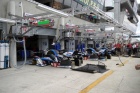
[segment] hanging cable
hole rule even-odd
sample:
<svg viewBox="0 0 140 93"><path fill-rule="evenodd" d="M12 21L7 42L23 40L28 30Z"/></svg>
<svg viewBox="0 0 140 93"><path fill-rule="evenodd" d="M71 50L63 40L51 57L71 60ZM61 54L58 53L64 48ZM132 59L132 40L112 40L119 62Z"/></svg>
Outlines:
<svg viewBox="0 0 140 93"><path fill-rule="evenodd" d="M16 66L18 65L14 66L12 62L11 62L14 67L18 69L22 68L26 63L27 59L26 53L26 49L25 40L23 36L23 40L19 41L15 39L15 36L13 36L14 41L18 43L22 43L23 41L24 54L24 63L20 66ZM22 18L24 16L23 13L23 6L22 2L19 2L19 6L21 7L21 12Z"/></svg>
<svg viewBox="0 0 140 93"><path fill-rule="evenodd" d="M120 54L115 54L118 56L119 60L124 67L124 64L121 59L119 55ZM115 38L113 38L115 43L116 45L116 41ZM115 64L118 65L119 65L119 63Z"/></svg>
<svg viewBox="0 0 140 93"><path fill-rule="evenodd" d="M18 43L22 43L23 41L24 54L24 62L21 66L17 66L16 64L16 66L11 62L14 68L20 69L25 65L27 60L26 53L25 41L23 37L23 40L20 41L15 39L15 36L13 36L14 41Z"/></svg>

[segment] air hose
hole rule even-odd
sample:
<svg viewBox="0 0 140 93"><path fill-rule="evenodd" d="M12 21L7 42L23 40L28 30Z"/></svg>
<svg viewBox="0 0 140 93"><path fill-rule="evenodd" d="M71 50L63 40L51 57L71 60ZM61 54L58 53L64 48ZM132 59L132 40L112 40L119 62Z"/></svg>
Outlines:
<svg viewBox="0 0 140 93"><path fill-rule="evenodd" d="M23 36L23 40L19 41L15 39L15 36L13 36L14 41L18 43L22 43L23 41L24 54L24 63L20 66L16 66L18 65L14 66L14 64L11 62L13 66L15 68L20 69L26 64L27 58L26 53L26 49L25 40ZM23 18L23 6L22 2L19 2L19 7L21 7L21 14Z"/></svg>
<svg viewBox="0 0 140 93"><path fill-rule="evenodd" d="M23 40L20 41L16 40L14 36L13 37L14 41L18 43L22 43L23 41L24 54L24 62L21 66L17 66L16 64L16 66L11 62L14 68L20 69L25 65L27 60L26 53L25 41L23 37Z"/></svg>
<svg viewBox="0 0 140 93"><path fill-rule="evenodd" d="M119 60L123 66L124 66L124 65L118 53L117 55L119 59ZM116 41L115 38L113 38L115 43L116 45ZM119 63L115 64L118 65L119 65Z"/></svg>
<svg viewBox="0 0 140 93"><path fill-rule="evenodd" d="M121 60L119 55L118 54L119 59L123 66L124 66L124 64ZM119 63L115 64L118 65L119 65Z"/></svg>

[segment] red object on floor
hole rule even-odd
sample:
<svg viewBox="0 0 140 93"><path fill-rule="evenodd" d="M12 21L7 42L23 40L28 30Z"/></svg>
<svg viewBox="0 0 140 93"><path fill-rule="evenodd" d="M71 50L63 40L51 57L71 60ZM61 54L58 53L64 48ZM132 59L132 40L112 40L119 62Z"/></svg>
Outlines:
<svg viewBox="0 0 140 93"><path fill-rule="evenodd" d="M84 60L87 60L88 58L89 57L84 57Z"/></svg>
<svg viewBox="0 0 140 93"><path fill-rule="evenodd" d="M58 62L53 62L52 65L54 67L60 66L60 63Z"/></svg>

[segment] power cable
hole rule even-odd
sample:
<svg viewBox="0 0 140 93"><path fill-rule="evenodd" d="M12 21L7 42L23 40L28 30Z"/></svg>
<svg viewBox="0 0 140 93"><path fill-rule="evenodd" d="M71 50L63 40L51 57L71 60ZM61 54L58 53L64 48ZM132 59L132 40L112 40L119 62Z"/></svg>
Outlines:
<svg viewBox="0 0 140 93"><path fill-rule="evenodd" d="M119 60L124 67L124 64L121 59L119 55L119 54L116 53L117 57L118 55ZM115 38L113 38L115 43L116 45L116 41ZM115 64L118 65L119 65L119 63Z"/></svg>
<svg viewBox="0 0 140 93"><path fill-rule="evenodd" d="M15 65L11 62L14 68L20 69L25 65L27 61L26 50L25 41L23 37L23 40L19 41L15 39L15 36L13 36L14 41L18 43L22 43L23 41L24 54L24 63L20 66Z"/></svg>

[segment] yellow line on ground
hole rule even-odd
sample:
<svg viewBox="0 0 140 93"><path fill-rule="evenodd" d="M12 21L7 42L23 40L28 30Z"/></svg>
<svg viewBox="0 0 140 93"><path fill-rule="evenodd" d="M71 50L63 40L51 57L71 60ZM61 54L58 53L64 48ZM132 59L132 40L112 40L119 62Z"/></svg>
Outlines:
<svg viewBox="0 0 140 93"><path fill-rule="evenodd" d="M125 65L122 65L128 63L129 60L125 60L127 61L121 62L124 64L119 64L118 66L120 67Z"/></svg>
<svg viewBox="0 0 140 93"><path fill-rule="evenodd" d="M130 59L123 61L125 62L121 62L124 64L120 64L118 65L119 67L124 66L122 65L128 63L131 58L128 58Z"/></svg>
<svg viewBox="0 0 140 93"><path fill-rule="evenodd" d="M99 78L88 86L79 92L80 93L87 93L88 92L102 81L109 76L115 71L111 70L109 71L101 77Z"/></svg>

